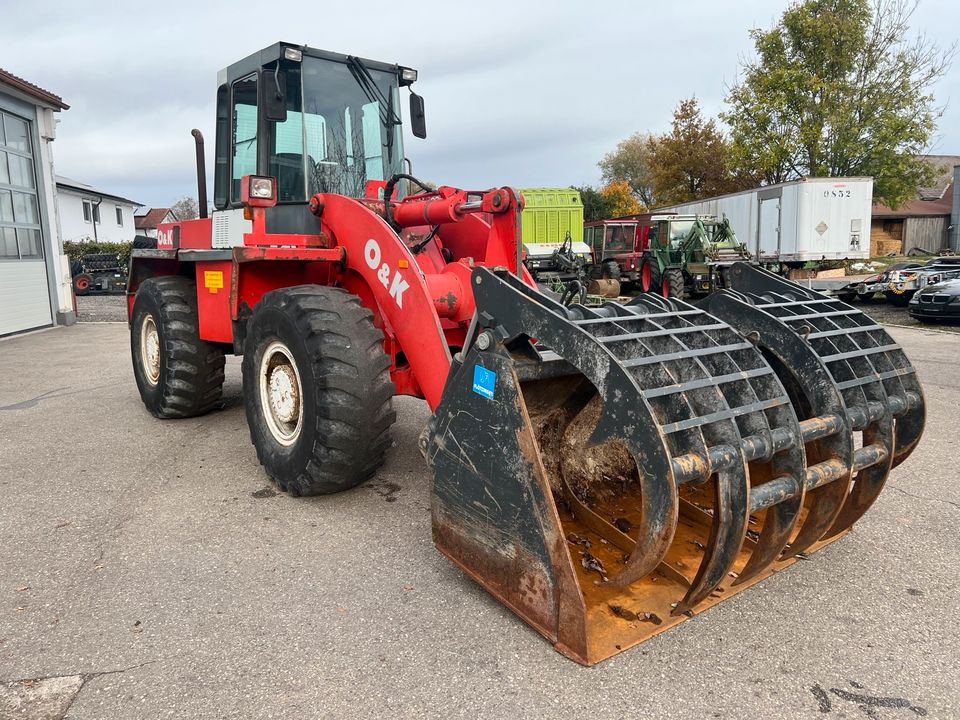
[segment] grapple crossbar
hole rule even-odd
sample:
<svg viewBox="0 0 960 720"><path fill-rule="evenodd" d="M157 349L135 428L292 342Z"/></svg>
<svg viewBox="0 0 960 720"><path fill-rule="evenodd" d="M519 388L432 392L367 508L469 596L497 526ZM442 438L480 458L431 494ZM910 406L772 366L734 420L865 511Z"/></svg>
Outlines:
<svg viewBox="0 0 960 720"><path fill-rule="evenodd" d="M875 500L889 472L915 446L923 425L923 396L909 361L884 330L848 306L741 263L729 268L729 290L710 297L706 309L650 295L600 307L564 306L507 274L478 268L472 275L479 337L457 361L432 422L427 453L434 472L433 516L435 541L441 550L572 658L588 665L645 639L781 568L847 530Z"/></svg>

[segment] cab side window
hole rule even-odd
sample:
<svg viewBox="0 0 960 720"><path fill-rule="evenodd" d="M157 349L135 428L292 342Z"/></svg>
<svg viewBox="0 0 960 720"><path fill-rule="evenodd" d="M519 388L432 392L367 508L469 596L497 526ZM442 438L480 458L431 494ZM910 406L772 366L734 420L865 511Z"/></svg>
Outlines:
<svg viewBox="0 0 960 720"><path fill-rule="evenodd" d="M232 106L233 124L231 175L231 199L235 202L240 201L241 189L241 179L244 175L257 174L257 132L258 124L257 101L257 76L254 74L234 82Z"/></svg>

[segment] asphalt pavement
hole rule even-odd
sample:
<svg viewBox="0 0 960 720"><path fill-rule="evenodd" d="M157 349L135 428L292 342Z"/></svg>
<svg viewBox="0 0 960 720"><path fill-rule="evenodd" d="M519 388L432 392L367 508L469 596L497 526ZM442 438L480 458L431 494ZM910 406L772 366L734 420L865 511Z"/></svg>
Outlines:
<svg viewBox="0 0 960 720"><path fill-rule="evenodd" d="M960 542L960 463L957 456L960 336L921 330L891 329L917 366L928 397L928 429L915 454L894 473L872 511L842 540L685 623L590 669L569 661L437 553L430 540L430 476L415 443L429 413L422 401L400 398L392 451L373 482L341 495L299 500L277 493L258 465L243 416L238 359L228 358L224 408L203 418L161 422L143 410L131 373L125 324L83 324L0 340L0 719L255 718L876 718L960 718Z"/></svg>

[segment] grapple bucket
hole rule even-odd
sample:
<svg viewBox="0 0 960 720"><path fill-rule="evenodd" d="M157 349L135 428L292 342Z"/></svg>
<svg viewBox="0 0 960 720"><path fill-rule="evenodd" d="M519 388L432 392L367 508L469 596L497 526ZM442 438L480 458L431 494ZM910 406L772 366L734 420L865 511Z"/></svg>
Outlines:
<svg viewBox="0 0 960 720"><path fill-rule="evenodd" d="M435 475L432 505L434 541L443 553L574 660L590 665L683 621L842 535L876 499L892 466L904 460L919 439L925 414L922 392L907 358L886 332L852 307L742 263L729 269L728 290L710 297L706 309L646 294L625 305L563 307L510 275L479 268L473 274L478 333L456 362L432 421L425 453Z"/></svg>

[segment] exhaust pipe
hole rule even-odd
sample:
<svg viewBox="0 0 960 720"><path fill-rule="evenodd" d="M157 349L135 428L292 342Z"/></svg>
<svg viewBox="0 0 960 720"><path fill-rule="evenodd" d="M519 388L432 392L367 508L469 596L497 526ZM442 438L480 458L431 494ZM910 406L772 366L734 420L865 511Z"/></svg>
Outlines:
<svg viewBox="0 0 960 720"><path fill-rule="evenodd" d="M191 133L195 139L198 193L198 202L199 218L208 218L205 165L204 144L204 139L202 133L197 129L193 129Z"/></svg>

